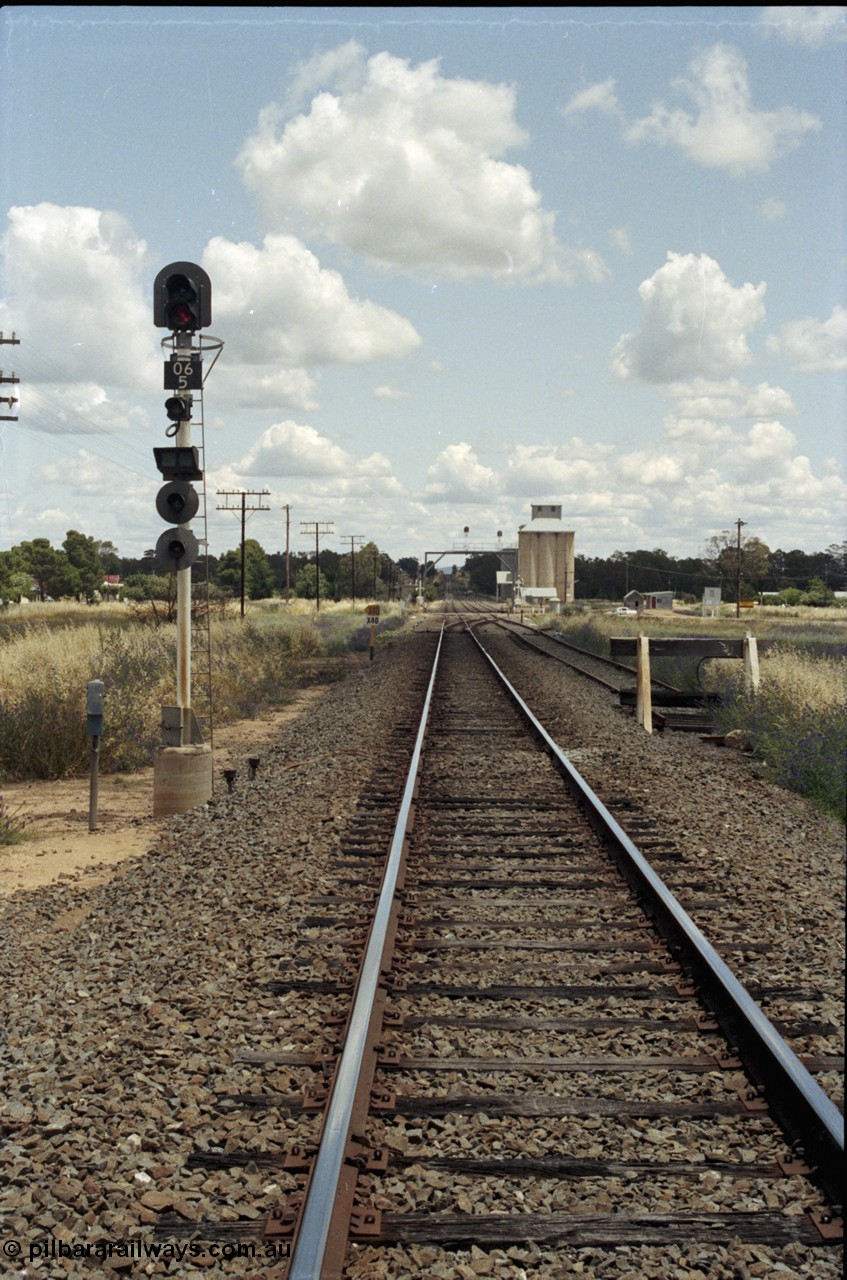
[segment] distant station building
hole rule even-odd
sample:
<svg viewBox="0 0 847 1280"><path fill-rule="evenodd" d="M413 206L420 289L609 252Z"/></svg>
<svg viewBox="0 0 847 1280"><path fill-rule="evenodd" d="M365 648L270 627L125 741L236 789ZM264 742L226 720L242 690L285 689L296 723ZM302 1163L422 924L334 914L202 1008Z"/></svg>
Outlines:
<svg viewBox="0 0 847 1280"><path fill-rule="evenodd" d="M520 526L518 536L518 570L522 597L528 601L569 603L574 600L575 567L574 562L574 532L567 529L562 521L560 505L532 504L530 523Z"/></svg>
<svg viewBox="0 0 847 1280"><path fill-rule="evenodd" d="M634 589L625 595L623 602L626 607L636 610L649 610L653 609L664 610L673 610L674 591L641 592Z"/></svg>
<svg viewBox="0 0 847 1280"><path fill-rule="evenodd" d="M513 572L506 570L498 570L496 573L496 600L510 600L513 598L514 576Z"/></svg>

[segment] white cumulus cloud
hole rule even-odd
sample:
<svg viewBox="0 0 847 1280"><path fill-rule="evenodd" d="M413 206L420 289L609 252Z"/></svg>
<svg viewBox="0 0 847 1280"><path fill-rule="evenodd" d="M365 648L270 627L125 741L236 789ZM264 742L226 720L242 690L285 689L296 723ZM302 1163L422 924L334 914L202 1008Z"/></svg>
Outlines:
<svg viewBox="0 0 847 1280"><path fill-rule="evenodd" d="M153 386L162 365L156 361L149 282L143 279L147 246L119 213L78 206L61 206L46 202L36 205L9 208L8 227L2 240L7 295L0 303L0 331L26 334L30 364L40 382L70 383L81 382L123 387Z"/></svg>
<svg viewBox="0 0 847 1280"><path fill-rule="evenodd" d="M706 255L668 253L667 262L638 287L642 306L642 322L638 332L623 335L612 352L612 369L620 380L667 384L698 378L717 378L730 374L751 359L746 335L763 320L765 284L732 286L716 261Z"/></svg>
<svg viewBox="0 0 847 1280"><path fill-rule="evenodd" d="M288 368L325 363L357 364L406 355L420 345L420 338L410 321L381 305L351 297L340 273L321 267L318 259L294 235L269 234L260 248L248 242L233 243L219 236L210 240L202 262L214 281L215 319L235 332L227 351L247 363L271 362Z"/></svg>
<svg viewBox="0 0 847 1280"><path fill-rule="evenodd" d="M784 325L778 335L771 335L767 341L767 349L772 356L786 360L794 367L805 372L837 372L847 370L847 307L836 306L829 317L823 321L810 317Z"/></svg>
<svg viewBox="0 0 847 1280"><path fill-rule="evenodd" d="M58 485L77 494L92 495L101 495L126 488L126 474L121 468L113 465L102 457L85 449L80 449L74 457L64 459L60 462L49 463L42 468L39 477L41 483ZM150 488L154 487L154 481L151 475Z"/></svg>
<svg viewBox="0 0 847 1280"><path fill-rule="evenodd" d="M511 493L531 496L535 493L552 491L572 497L607 484L607 462L613 447L602 444L587 444L577 436L564 443L556 445L546 443L529 445L519 444L515 446L508 460L505 476L506 490Z"/></svg>
<svg viewBox="0 0 847 1280"><path fill-rule="evenodd" d="M51 435L95 435L140 434L151 429L148 413L126 398L110 396L105 388L95 383L75 382L59 387L54 384L42 382L31 385L27 383L20 391L20 405L17 411L26 426Z"/></svg>
<svg viewBox="0 0 847 1280"><path fill-rule="evenodd" d="M787 106L774 110L758 110L753 106L744 56L733 46L717 44L691 62L691 79L676 81L675 86L694 102L695 111L668 107L663 103L654 104L651 113L627 127L625 136L630 143L651 142L676 147L691 160L705 167L725 169L736 175L768 169L779 156L799 145L806 133L820 128L820 121L810 114Z"/></svg>
<svg viewBox="0 0 847 1280"><path fill-rule="evenodd" d="M289 420L273 425L266 429L235 469L245 475L286 476L320 476L344 474L354 462L349 454L313 427Z"/></svg>
<svg viewBox="0 0 847 1280"><path fill-rule="evenodd" d="M353 298L339 272L322 267L317 257L291 234L269 234L260 246L213 237L203 254L203 264L214 283L214 327L227 334L226 357L215 377L219 397L242 408L270 407L313 412L319 405L312 368L324 365L355 365L391 358L401 359L419 346L422 340L408 319L372 301Z"/></svg>
<svg viewBox="0 0 847 1280"><path fill-rule="evenodd" d="M696 420L770 419L798 412L789 393L782 388L763 383L751 389L734 377L717 381L696 377L689 382L669 385L667 389L674 401L676 416L681 419Z"/></svg>
<svg viewBox="0 0 847 1280"><path fill-rule="evenodd" d="M468 501L473 502L488 501L499 486L495 471L480 462L471 445L465 442L449 446L441 452L427 472L427 481L424 491L426 498L431 501L444 502Z"/></svg>
<svg viewBox="0 0 847 1280"><path fill-rule="evenodd" d="M302 71L295 88L302 95L311 80L324 86L312 99L308 111L291 118L275 103L262 110L256 130L243 146L238 162L247 185L255 194L267 226L281 231L297 213L309 233L352 250L377 263L411 273L435 270L454 278L499 277L507 281L605 277L606 270L598 254L564 249L556 240L553 213L545 210L528 170L503 158L510 149L526 144L527 136L515 119L515 90L509 85L444 77L435 59L417 65L383 51L369 58L356 43L331 56L324 56Z"/></svg>
<svg viewBox="0 0 847 1280"><path fill-rule="evenodd" d="M597 83L575 94L562 110L562 114L567 117L591 110L596 110L608 115L622 115L615 91L615 82L612 77L602 82Z"/></svg>

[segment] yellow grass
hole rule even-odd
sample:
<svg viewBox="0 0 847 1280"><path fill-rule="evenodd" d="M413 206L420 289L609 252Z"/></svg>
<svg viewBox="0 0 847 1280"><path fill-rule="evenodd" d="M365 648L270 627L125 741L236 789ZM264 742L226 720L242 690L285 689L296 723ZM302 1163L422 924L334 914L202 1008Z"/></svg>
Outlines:
<svg viewBox="0 0 847 1280"><path fill-rule="evenodd" d="M769 685L778 690L786 703L798 711L804 710L815 711L843 706L847 692L847 658L819 657L801 654L794 650L773 648L763 654L760 662L761 692L766 695Z"/></svg>

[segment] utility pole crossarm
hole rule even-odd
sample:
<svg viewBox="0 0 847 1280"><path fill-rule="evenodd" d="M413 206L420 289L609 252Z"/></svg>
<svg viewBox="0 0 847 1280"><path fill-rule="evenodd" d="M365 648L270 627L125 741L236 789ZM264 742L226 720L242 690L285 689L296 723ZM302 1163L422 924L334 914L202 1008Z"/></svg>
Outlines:
<svg viewBox="0 0 847 1280"><path fill-rule="evenodd" d="M241 562L240 617L244 617L245 611L246 553L246 521L247 513L270 510L270 507L262 504L262 498L271 496L269 490L256 491L232 490L217 490L215 495L227 499L231 497L240 499L236 505L230 506L227 500L224 505L218 504L216 509L227 511L241 511L241 542L240 546ZM259 505L247 505L247 498L259 498Z"/></svg>
<svg viewBox="0 0 847 1280"><path fill-rule="evenodd" d="M364 542L364 535L341 535L342 541L350 541L351 567L351 577L352 599L354 605L356 600L356 580L355 553L356 545L361 546Z"/></svg>
<svg viewBox="0 0 847 1280"><path fill-rule="evenodd" d="M10 414L0 416L0 421L16 422L20 419L16 414L12 414L13 407L19 403L18 396L1 396L0 402L9 406ZM4 371L0 368L0 384L18 385L20 381L14 370L8 377L4 375ZM21 345L14 331L11 338L5 338L3 332L0 330L0 345Z"/></svg>
<svg viewBox="0 0 847 1280"><path fill-rule="evenodd" d="M301 534L314 532L315 538L316 597L316 611L320 610L320 576L319 553L319 540L321 535L330 535L335 536L334 524L330 521L300 521Z"/></svg>

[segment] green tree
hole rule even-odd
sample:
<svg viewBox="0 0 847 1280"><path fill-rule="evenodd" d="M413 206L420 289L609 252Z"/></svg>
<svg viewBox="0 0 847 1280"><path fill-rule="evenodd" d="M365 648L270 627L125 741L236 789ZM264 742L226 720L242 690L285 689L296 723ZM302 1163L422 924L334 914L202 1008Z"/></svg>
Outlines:
<svg viewBox="0 0 847 1280"><path fill-rule="evenodd" d="M708 540L703 555L704 564L720 578L725 596L735 600L736 585L740 583L740 598L744 598L745 594L754 593L759 583L769 575L771 553L769 547L756 537L741 538L740 559L737 532L730 530L724 530Z"/></svg>
<svg viewBox="0 0 847 1280"><path fill-rule="evenodd" d="M397 562L397 567L402 571L414 582L417 578L419 573L420 563L418 559L414 557L409 556L399 558Z"/></svg>
<svg viewBox="0 0 847 1280"><path fill-rule="evenodd" d="M105 575L120 575L122 571L122 560L114 543L108 540L94 542L103 567Z"/></svg>
<svg viewBox="0 0 847 1280"><path fill-rule="evenodd" d="M470 556L465 562L464 569L468 576L470 588L475 592L490 596L496 596L497 571L501 567L499 558L495 553L487 552Z"/></svg>
<svg viewBox="0 0 847 1280"><path fill-rule="evenodd" d="M834 591L820 578L812 578L808 584L807 590L801 595L800 604L816 607L831 607L837 603Z"/></svg>
<svg viewBox="0 0 847 1280"><path fill-rule="evenodd" d="M244 545L244 589L246 597L252 599L263 599L273 595L274 587L274 576L267 554L256 539L246 539ZM231 595L240 597L241 591L242 557L240 547L226 552L219 558L216 571L216 581L218 586Z"/></svg>
<svg viewBox="0 0 847 1280"><path fill-rule="evenodd" d="M273 573L266 553L257 540L249 539L245 541L245 570L247 595L252 599L265 599L273 596L274 588Z"/></svg>
<svg viewBox="0 0 847 1280"><path fill-rule="evenodd" d="M18 547L0 553L0 596L4 601L19 600L22 595L27 596L32 591L32 577L26 570ZM21 577L24 586L16 580Z"/></svg>
<svg viewBox="0 0 847 1280"><path fill-rule="evenodd" d="M65 552L54 549L47 538L38 538L19 544L24 569L31 575L36 585L39 597L42 601L49 597L56 599L63 597L78 595L81 589L78 571L71 565Z"/></svg>
<svg viewBox="0 0 847 1280"><path fill-rule="evenodd" d="M174 622L176 618L176 574L160 575L149 573L130 574L124 582L124 597L130 604L134 615L141 620L151 622L157 625Z"/></svg>
<svg viewBox="0 0 847 1280"><path fill-rule="evenodd" d="M78 576L78 590L90 600L95 592L101 587L105 574L99 551L93 538L73 530L69 530L63 542L63 549L71 566L75 569Z"/></svg>
<svg viewBox="0 0 847 1280"><path fill-rule="evenodd" d="M329 595L329 584L322 572L317 579L317 569L315 563L308 563L299 570L295 578L294 587L295 594L299 597L306 599L316 599L318 580L319 582L321 599L327 599Z"/></svg>
<svg viewBox="0 0 847 1280"><path fill-rule="evenodd" d="M219 587L230 595L240 595L241 585L241 559L240 550L236 549L227 551L219 557L216 574L216 582Z"/></svg>
<svg viewBox="0 0 847 1280"><path fill-rule="evenodd" d="M391 562L389 557L381 552L374 541L369 541L360 548L356 555L357 595L363 599L376 599L387 598L388 594L387 584L391 570Z"/></svg>

